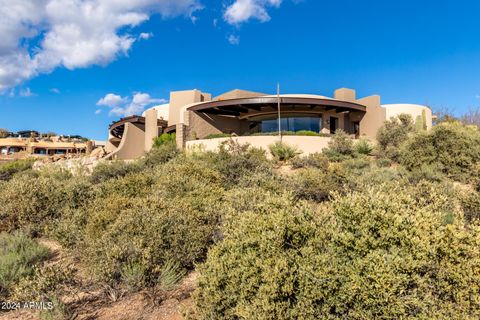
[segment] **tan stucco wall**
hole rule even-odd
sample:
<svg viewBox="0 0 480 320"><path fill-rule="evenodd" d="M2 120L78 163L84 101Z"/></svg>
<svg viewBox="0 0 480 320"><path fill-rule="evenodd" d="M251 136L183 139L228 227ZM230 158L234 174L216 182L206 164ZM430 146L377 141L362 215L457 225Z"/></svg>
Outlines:
<svg viewBox="0 0 480 320"><path fill-rule="evenodd" d="M245 133L248 129L248 122L245 120L241 120L234 118L216 115L212 115L188 111L188 121L187 134L186 136L187 140L198 138L202 139L210 134L223 133L234 133L238 135Z"/></svg>
<svg viewBox="0 0 480 320"><path fill-rule="evenodd" d="M326 148L331 138L327 137L297 136L284 136L282 140L285 143L298 148L298 150L302 151L302 155L306 155L317 152L321 152L323 148ZM233 137L234 140L242 144L249 143L251 146L264 149L269 153L269 149L268 146L280 140L278 136L245 136L243 137ZM216 151L221 143L230 139L231 138L219 138L217 139L210 139L187 141L186 146L187 150L198 148L207 151Z"/></svg>
<svg viewBox="0 0 480 320"><path fill-rule="evenodd" d="M267 95L266 94L257 92L248 91L244 90L235 89L233 90L225 93L218 96L213 99L216 100L227 100L231 99L248 98L263 96Z"/></svg>
<svg viewBox="0 0 480 320"><path fill-rule="evenodd" d="M367 107L367 111L360 122L360 135L365 135L370 138L375 138L378 130L383 124L386 118L386 113L385 108L382 108L381 105L380 96L376 95L373 95L356 100L356 102L366 106Z"/></svg>
<svg viewBox="0 0 480 320"><path fill-rule="evenodd" d="M346 88L341 88L334 91L334 98L338 100L353 102L355 102L356 97L356 93L355 90Z"/></svg>
<svg viewBox="0 0 480 320"><path fill-rule="evenodd" d="M196 90L176 91L170 93L169 114L168 125L170 126L175 125L180 122L180 114L184 106L194 103L202 102L207 101L211 101L211 94L202 92L195 89Z"/></svg>
<svg viewBox="0 0 480 320"><path fill-rule="evenodd" d="M106 156L107 159L117 160L126 160L135 159L140 157L144 154L145 142L145 136L144 129L136 126L136 125L127 122L125 125L125 128L122 139L117 149Z"/></svg>
<svg viewBox="0 0 480 320"><path fill-rule="evenodd" d="M145 112L145 123L144 146L144 151L150 151L153 145L153 140L157 137L159 132L157 110L155 109L150 109Z"/></svg>
<svg viewBox="0 0 480 320"><path fill-rule="evenodd" d="M432 125L432 113L431 109L425 106L413 104L389 104L387 105L382 105L386 112L386 120L390 119L391 117L395 117L403 113L410 114L415 122L418 116L422 117L422 111L425 110L426 117L426 121L427 129L431 129Z"/></svg>

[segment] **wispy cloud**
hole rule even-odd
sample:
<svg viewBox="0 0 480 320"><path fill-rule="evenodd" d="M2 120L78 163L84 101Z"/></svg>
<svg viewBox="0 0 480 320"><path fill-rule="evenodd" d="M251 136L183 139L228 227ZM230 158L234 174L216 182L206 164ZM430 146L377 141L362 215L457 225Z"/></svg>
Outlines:
<svg viewBox="0 0 480 320"><path fill-rule="evenodd" d="M52 88L51 87L50 92L57 94L59 94L62 92L57 88Z"/></svg>
<svg viewBox="0 0 480 320"><path fill-rule="evenodd" d="M160 104L168 102L166 99L153 98L147 93L138 92L133 94L133 96L129 96L123 97L114 93L110 93L106 95L97 102L97 106L105 106L110 108L109 113L110 116L128 116L142 113L146 107L155 104ZM99 112L95 114L99 114L101 111Z"/></svg>
<svg viewBox="0 0 480 320"><path fill-rule="evenodd" d="M229 35L227 38L228 42L233 45L239 45L240 43L240 37L235 35Z"/></svg>
<svg viewBox="0 0 480 320"><path fill-rule="evenodd" d="M19 93L20 96L23 97L30 97L35 96L35 95L28 86L27 88L21 89Z"/></svg>
<svg viewBox="0 0 480 320"><path fill-rule="evenodd" d="M149 32L151 33L147 33L143 32L144 33L140 33L140 36L139 34L138 39L143 40L147 40L153 37L153 33Z"/></svg>
<svg viewBox="0 0 480 320"><path fill-rule="evenodd" d="M282 4L282 0L234 0L236 1L227 7L224 13L224 20L228 23L233 25L237 25L246 22L251 19L256 19L261 22L265 22L271 19L266 8L271 7L278 7Z"/></svg>
<svg viewBox="0 0 480 320"><path fill-rule="evenodd" d="M96 115L100 114L102 111L101 109L97 109L95 112Z"/></svg>

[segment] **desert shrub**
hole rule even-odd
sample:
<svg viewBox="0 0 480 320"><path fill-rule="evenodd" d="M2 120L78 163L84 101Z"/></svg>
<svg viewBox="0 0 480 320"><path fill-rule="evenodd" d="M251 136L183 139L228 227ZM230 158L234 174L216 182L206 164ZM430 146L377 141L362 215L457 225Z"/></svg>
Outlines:
<svg viewBox="0 0 480 320"><path fill-rule="evenodd" d="M480 192L473 191L469 190L468 192L462 192L459 196L460 201L462 208L464 212L465 219L469 222L477 221L476 222L480 221Z"/></svg>
<svg viewBox="0 0 480 320"><path fill-rule="evenodd" d="M176 144L176 134L174 133L168 134L170 133L164 133L159 136L153 139L153 147L156 148L157 148L164 145L165 144Z"/></svg>
<svg viewBox="0 0 480 320"><path fill-rule="evenodd" d="M22 160L17 160L5 163L0 165L0 180L9 180L16 174L20 172L26 171L31 169L33 164L35 160L33 159L24 159Z"/></svg>
<svg viewBox="0 0 480 320"><path fill-rule="evenodd" d="M380 158L378 159L377 159L376 163L378 167L390 167L392 165L392 161L390 159L386 158Z"/></svg>
<svg viewBox="0 0 480 320"><path fill-rule="evenodd" d="M146 153L145 157L139 160L140 164L147 167L154 167L160 165L169 161L177 156L180 152L177 147L175 143L168 142L170 143L165 143L161 145L154 148L147 153Z"/></svg>
<svg viewBox="0 0 480 320"><path fill-rule="evenodd" d="M306 156L299 157L295 157L291 160L291 164L293 168L297 169L299 168L312 167L321 169L325 169L329 167L329 162L328 158L324 155L320 153L313 153Z"/></svg>
<svg viewBox="0 0 480 320"><path fill-rule="evenodd" d="M292 188L298 198L319 201L329 200L331 192L338 191L343 191L347 178L345 169L338 165L332 165L328 170L312 168L308 168L300 170L293 176L293 181Z"/></svg>
<svg viewBox="0 0 480 320"><path fill-rule="evenodd" d="M415 135L410 138L401 149L400 153L401 163L411 170L419 168L423 165L430 165L437 166L439 171L456 180L463 181L469 181L475 166L480 162L480 130L476 127L465 126L459 123L443 123L436 126L428 132L423 132Z"/></svg>
<svg viewBox="0 0 480 320"><path fill-rule="evenodd" d="M413 120L411 116L406 114L401 114L396 117L393 117L389 120L385 121L383 125L377 132L376 136L380 153L385 157L398 162L399 156L399 150L400 145L406 141L410 133L414 132L414 127Z"/></svg>
<svg viewBox="0 0 480 320"><path fill-rule="evenodd" d="M254 148L247 144L241 144L231 138L225 142L221 144L218 152L208 152L199 154L197 157L199 161L203 161L206 165L218 171L221 175L221 181L225 187L236 186L241 179L246 179L253 178L253 180L258 173L272 172L272 167L268 161L264 150L259 148Z"/></svg>
<svg viewBox="0 0 480 320"><path fill-rule="evenodd" d="M98 279L110 283L122 283L127 284L132 288L155 285L159 278L163 266L169 261L176 263L184 269L191 269L195 263L203 260L209 247L212 243L218 221L218 216L214 209L217 201L219 201L218 195L210 194L210 190L204 190L203 194L189 195L176 198L172 201L160 198L148 198L135 201L124 199L126 205L104 208L101 212L95 213L88 222L86 230L85 249L86 258L90 267Z"/></svg>
<svg viewBox="0 0 480 320"><path fill-rule="evenodd" d="M232 137L232 134L222 133L216 133L214 134L210 134L203 138L204 139L210 139L223 138Z"/></svg>
<svg viewBox="0 0 480 320"><path fill-rule="evenodd" d="M130 173L123 177L108 180L103 183L96 186L95 191L96 198L101 198L113 194L118 194L127 197L144 197L153 192L153 187L156 181L154 170L142 170L144 171Z"/></svg>
<svg viewBox="0 0 480 320"><path fill-rule="evenodd" d="M366 155L370 155L373 151L373 147L369 140L365 138L363 138L357 141L354 146L355 152L357 152L359 154Z"/></svg>
<svg viewBox="0 0 480 320"><path fill-rule="evenodd" d="M112 179L126 176L128 174L134 172L140 172L143 168L140 162L113 161L108 162L103 162L96 166L93 171L90 177L91 182L96 184Z"/></svg>
<svg viewBox="0 0 480 320"><path fill-rule="evenodd" d="M2 228L10 230L21 228L30 228L32 232L40 232L44 230L45 225L50 219L58 217L64 205L65 196L64 183L57 180L41 176L33 179L27 176L19 175L9 181L0 192L0 206L2 210L0 213L1 223L5 226Z"/></svg>
<svg viewBox="0 0 480 320"><path fill-rule="evenodd" d="M347 158L353 154L354 150L353 145L353 141L350 137L344 130L338 129L332 137L328 144L328 148L324 148L323 152L330 160L335 161L342 160Z"/></svg>
<svg viewBox="0 0 480 320"><path fill-rule="evenodd" d="M376 188L335 198L332 203L324 204L315 212L305 204L284 204L279 208L264 209L264 213L247 211L224 225L224 240L211 249L206 262L199 268L200 276L195 296L197 316L201 319L400 319L477 319L480 315L480 302L477 295L480 282L480 276L477 271L480 266L480 231L478 226L466 227L460 213L454 211L449 220L437 212L435 205L424 205L400 190L391 189L386 192ZM430 198L437 198L433 189Z"/></svg>
<svg viewBox="0 0 480 320"><path fill-rule="evenodd" d="M365 170L371 166L371 163L368 157L363 156L355 158L349 159L340 164L348 170L350 170L356 172L360 172L364 170Z"/></svg>
<svg viewBox="0 0 480 320"><path fill-rule="evenodd" d="M20 233L16 233L10 234L3 232L0 235L0 298L5 299L10 295L14 285L18 283L23 278L32 275L34 272L34 266L47 258L49 252L47 248L38 244L33 240L29 238L24 234Z"/></svg>
<svg viewBox="0 0 480 320"><path fill-rule="evenodd" d="M296 156L300 154L296 147L288 145L288 144L278 141L273 144L269 145L269 149L272 156L279 161L286 161L290 160Z"/></svg>
<svg viewBox="0 0 480 320"><path fill-rule="evenodd" d="M152 193L171 200L168 201L175 201L174 198L181 197L191 194L201 194L207 190L218 193L222 193L222 176L220 172L210 167L208 162L186 157L178 157L172 161L158 168L155 173L155 177L157 184L156 190Z"/></svg>
<svg viewBox="0 0 480 320"><path fill-rule="evenodd" d="M408 174L408 178L410 182L415 183L420 181L423 180L439 182L445 179L445 177L442 171L439 167L434 165L422 164L420 167L412 169Z"/></svg>

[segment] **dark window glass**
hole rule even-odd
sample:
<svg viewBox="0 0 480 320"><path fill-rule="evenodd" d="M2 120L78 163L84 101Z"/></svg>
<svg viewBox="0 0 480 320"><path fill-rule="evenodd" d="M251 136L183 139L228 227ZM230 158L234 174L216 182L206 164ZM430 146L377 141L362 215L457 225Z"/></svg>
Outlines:
<svg viewBox="0 0 480 320"><path fill-rule="evenodd" d="M305 130L309 131L318 132L322 129L322 117L291 117L289 118L281 118L281 130L284 131L293 131L293 132ZM261 121L261 132L273 132L278 131L278 119L272 119L270 120L265 120Z"/></svg>

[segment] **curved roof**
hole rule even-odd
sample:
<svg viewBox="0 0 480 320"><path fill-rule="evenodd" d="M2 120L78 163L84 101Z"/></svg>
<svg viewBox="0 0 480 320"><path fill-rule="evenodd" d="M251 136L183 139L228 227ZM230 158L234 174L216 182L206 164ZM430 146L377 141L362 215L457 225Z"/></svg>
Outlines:
<svg viewBox="0 0 480 320"><path fill-rule="evenodd" d="M145 117L134 115L132 116L128 116L110 124L109 130L112 135L117 138L121 139L123 135L126 123L131 123L139 125L145 125ZM167 127L168 125L167 121L158 119L157 121L157 125L163 127Z"/></svg>
<svg viewBox="0 0 480 320"><path fill-rule="evenodd" d="M207 113L222 115L239 116L248 114L250 111L257 112L263 111L262 108L269 108L276 111L278 100L278 96L263 96L259 97L245 98L204 102L188 107L188 111L197 111ZM334 110L338 112L349 111L353 111L366 112L366 106L357 103L332 99L313 95L282 95L279 102L283 105L291 105L294 110L296 106L307 107L313 110L323 110L325 111Z"/></svg>

